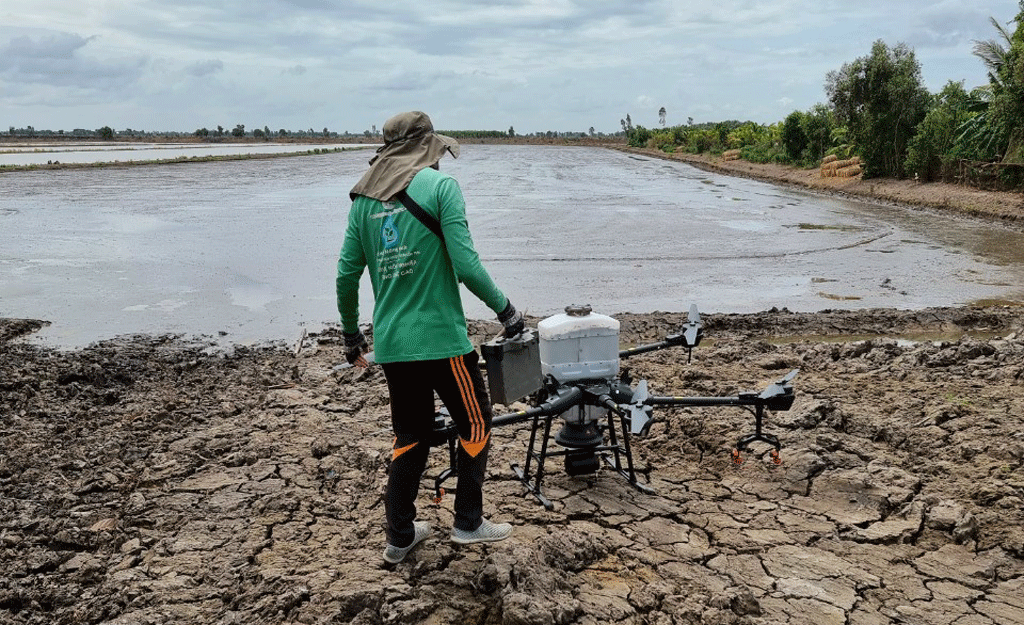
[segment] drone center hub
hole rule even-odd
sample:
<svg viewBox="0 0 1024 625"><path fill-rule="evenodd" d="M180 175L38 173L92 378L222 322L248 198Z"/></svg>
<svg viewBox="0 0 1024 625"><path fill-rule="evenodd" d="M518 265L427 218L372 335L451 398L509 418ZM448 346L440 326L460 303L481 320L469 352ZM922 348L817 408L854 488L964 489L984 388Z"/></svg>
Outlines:
<svg viewBox="0 0 1024 625"><path fill-rule="evenodd" d="M604 438L603 434L598 426L597 422L592 421L588 422L565 422L563 426L556 435L555 442L562 447L573 449L593 448L599 446L603 443Z"/></svg>

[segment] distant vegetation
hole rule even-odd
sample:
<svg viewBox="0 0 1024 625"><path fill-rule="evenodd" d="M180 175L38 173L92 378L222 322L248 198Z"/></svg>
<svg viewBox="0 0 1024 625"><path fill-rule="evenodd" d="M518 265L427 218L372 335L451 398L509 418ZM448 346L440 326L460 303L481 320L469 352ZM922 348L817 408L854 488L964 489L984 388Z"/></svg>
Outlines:
<svg viewBox="0 0 1024 625"><path fill-rule="evenodd" d="M204 127L191 132L169 131L148 131L131 129L115 130L108 126L97 129L53 130L36 129L32 126L17 128L11 125L6 133L0 131L0 139L26 140L31 139L62 140L145 141L166 140L197 141L212 143L242 141L315 142L334 141L371 142L383 140L382 134L376 127L356 133L346 131L338 132L325 128L321 130L271 130L266 126L249 130L241 123L229 130L222 126L211 129ZM596 132L592 126L588 131L543 131L518 135L511 126L508 131L494 130L439 130L439 132L459 139L476 140L516 138L535 139L622 138L621 133L609 134Z"/></svg>
<svg viewBox="0 0 1024 625"><path fill-rule="evenodd" d="M864 177L914 178L923 181L956 181L984 187L1024 189L1024 0L1019 0L1020 10L1013 33L992 18L998 38L975 42L974 53L987 67L989 84L967 91L963 83L950 81L938 94L932 94L923 86L920 66L912 49L901 43L893 47L876 40L869 54L828 73L825 84L828 104L817 104L807 111L795 111L778 123L765 125L749 122L729 121L664 127L665 108L658 111L662 129L648 129L632 123L629 115L619 122L630 146L661 149L666 152L719 153L739 149L741 158L754 162L773 162L811 167L832 153L841 159L860 156Z"/></svg>
<svg viewBox="0 0 1024 625"><path fill-rule="evenodd" d="M87 140L119 141L175 139L182 140L200 140L206 142L234 141L246 139L251 140L293 140L297 141L326 140L336 141L342 139L369 136L370 132L354 134L333 132L325 128L321 130L285 130L271 131L268 127L246 130L244 124L238 124L231 130L219 125L215 129L201 128L192 132L170 131L148 131L131 129L115 130L108 126L97 129L51 130L37 129L32 126L21 128L10 126L7 133L0 133L0 137L19 139Z"/></svg>

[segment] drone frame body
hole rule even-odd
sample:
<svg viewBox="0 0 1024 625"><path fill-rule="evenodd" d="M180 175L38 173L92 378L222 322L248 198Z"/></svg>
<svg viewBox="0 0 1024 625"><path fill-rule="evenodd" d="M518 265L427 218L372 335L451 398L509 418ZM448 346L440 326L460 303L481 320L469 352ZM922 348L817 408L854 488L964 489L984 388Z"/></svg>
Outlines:
<svg viewBox="0 0 1024 625"><path fill-rule="evenodd" d="M501 427L530 422L530 435L524 462L510 466L522 484L548 511L554 506L542 491L546 460L551 457L564 457L567 472L572 476L595 472L601 460L636 489L647 494L655 493L650 486L639 481L638 474L649 475L649 468L636 468L632 452L632 436L645 434L651 425L653 408L657 406L716 407L731 406L753 408L756 431L739 437L732 452L733 462L742 463L741 452L748 451L752 443L761 442L770 444L769 456L775 464L781 463L779 437L763 432L763 421L767 410L789 410L794 402L795 396L791 383L799 371L795 369L760 392L745 392L735 396L701 397L649 396L646 380L640 381L635 389L630 388L628 380L579 380L563 384L548 375L544 387L532 396L533 408L495 417L491 427ZM694 304L682 331L660 342L619 351L620 359L673 347L682 347L688 350L688 362L703 336L702 322ZM443 409L436 417L432 446L448 445L450 464L434 481L435 501L439 501L445 493L444 482L457 475L457 433L453 423ZM575 408L581 412L588 407L606 411L606 419L594 418L587 421L584 430L573 431L569 422L555 438L555 443L562 449L550 450L552 423Z"/></svg>

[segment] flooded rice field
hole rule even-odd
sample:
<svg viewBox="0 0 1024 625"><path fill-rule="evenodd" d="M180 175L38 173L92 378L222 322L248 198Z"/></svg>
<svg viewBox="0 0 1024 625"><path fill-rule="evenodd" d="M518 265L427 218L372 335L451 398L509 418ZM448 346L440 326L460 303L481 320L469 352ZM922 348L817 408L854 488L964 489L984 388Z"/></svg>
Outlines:
<svg viewBox="0 0 1024 625"><path fill-rule="evenodd" d="M694 302L705 312L747 313L778 307L800 312L877 307L912 309L1024 298L1024 233L992 223L860 202L712 174L685 165L596 148L464 145L462 159L441 161L463 184L474 241L488 270L516 305L535 317L551 314L571 303L588 303L602 313L684 311ZM123 334L150 333L197 334L237 343L295 339L335 321L334 271L349 204L347 192L363 172L373 151L362 150L287 159L5 173L0 178L0 316L44 319L53 322L36 339L60 347L76 347ZM466 292L467 316L490 319L493 314ZM369 321L372 303L368 280L364 277L362 316Z"/></svg>
<svg viewBox="0 0 1024 625"><path fill-rule="evenodd" d="M81 164L96 163L158 161L182 158L201 158L247 154L256 155L293 153L316 149L323 150L349 149L359 147L355 144L340 143L307 145L291 143L225 143L212 145L205 143L102 143L51 144L6 144L0 151L0 167L69 163Z"/></svg>

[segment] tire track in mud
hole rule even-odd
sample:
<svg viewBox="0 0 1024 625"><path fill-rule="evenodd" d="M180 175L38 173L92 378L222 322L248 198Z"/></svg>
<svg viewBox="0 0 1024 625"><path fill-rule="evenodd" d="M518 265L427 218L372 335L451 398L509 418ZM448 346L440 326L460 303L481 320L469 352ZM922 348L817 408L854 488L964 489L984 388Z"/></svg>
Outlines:
<svg viewBox="0 0 1024 625"><path fill-rule="evenodd" d="M851 249L868 245L890 237L894 233L891 229L884 232L873 233L869 236L846 243L812 248L773 252L717 255L707 254L669 255L648 255L636 256L620 255L598 256L562 256L552 255L531 257L522 255L512 256L500 256L490 255L482 259L487 262L543 263L548 262L593 262L606 263L611 261L620 262L649 262L653 261L670 262L684 262L699 261L776 259L794 256L804 256Z"/></svg>

